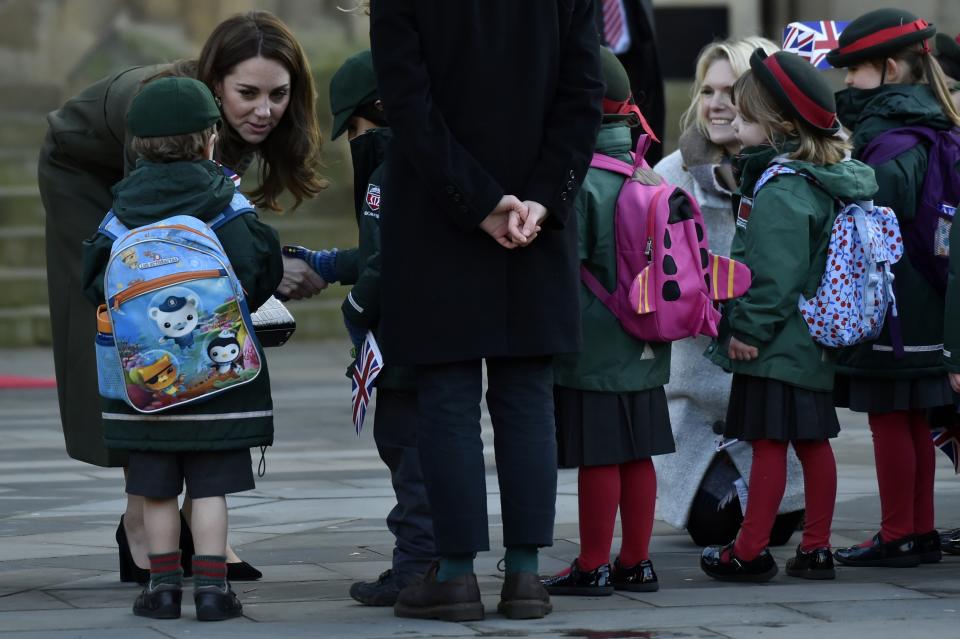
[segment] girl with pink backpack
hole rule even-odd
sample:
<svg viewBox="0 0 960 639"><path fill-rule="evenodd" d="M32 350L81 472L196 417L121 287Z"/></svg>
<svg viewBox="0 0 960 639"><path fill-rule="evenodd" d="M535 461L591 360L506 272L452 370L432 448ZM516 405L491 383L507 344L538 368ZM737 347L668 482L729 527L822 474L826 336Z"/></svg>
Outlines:
<svg viewBox="0 0 960 639"><path fill-rule="evenodd" d="M766 546L785 488L788 446L792 444L801 462L804 480L806 517L801 543L785 568L789 576L811 579L835 578L830 546L830 531L836 494L836 465L829 440L840 432L832 401L833 369L820 345L814 342L797 303L814 296L827 265L828 244L839 207L837 201L868 201L878 188L871 168L857 161L844 161L848 145L835 135L839 129L832 92L818 72L804 59L786 52L767 54L758 48L750 58L750 70L733 86L738 115L733 124L744 149L734 162L739 176L737 227L730 256L744 261L754 275L747 293L726 304L719 338L708 350L710 359L734 373L723 436L749 442L754 449L744 521L735 541L725 546L709 546L702 552L701 569L714 579L733 581L768 581L779 571Z"/></svg>
<svg viewBox="0 0 960 639"><path fill-rule="evenodd" d="M657 486L651 457L675 451L664 387L670 374L670 343L647 341L632 335L587 284L586 276L580 295L583 343L581 353L555 357L554 391L559 463L562 468L578 468L580 553L569 569L541 581L552 595L610 596L615 590L654 591L660 587L649 554ZM579 253L581 264L607 292L618 289L618 261L615 234L617 200L626 177L610 170L590 168L575 202L579 225ZM616 57L605 49L601 50L606 91L603 122L594 152L633 164L631 153L631 127L644 122L632 100L627 76ZM622 545L611 568L610 553L618 509L621 517Z"/></svg>

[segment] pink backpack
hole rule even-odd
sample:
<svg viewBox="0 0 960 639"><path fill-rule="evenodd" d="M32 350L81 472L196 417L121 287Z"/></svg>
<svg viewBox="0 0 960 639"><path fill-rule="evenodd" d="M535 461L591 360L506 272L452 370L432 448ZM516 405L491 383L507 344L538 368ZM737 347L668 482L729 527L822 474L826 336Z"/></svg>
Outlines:
<svg viewBox="0 0 960 639"><path fill-rule="evenodd" d="M746 266L733 260L710 253L706 230L697 202L684 191L669 184L651 169L643 157L650 144L650 136L640 135L632 165L603 154L594 154L590 166L621 174L627 177L618 195L615 216L615 233L617 264L617 287L610 292L581 264L581 277L584 283L619 320L626 332L645 341L668 342L702 334L716 338L720 313L712 303L740 296L750 287L751 273Z"/></svg>

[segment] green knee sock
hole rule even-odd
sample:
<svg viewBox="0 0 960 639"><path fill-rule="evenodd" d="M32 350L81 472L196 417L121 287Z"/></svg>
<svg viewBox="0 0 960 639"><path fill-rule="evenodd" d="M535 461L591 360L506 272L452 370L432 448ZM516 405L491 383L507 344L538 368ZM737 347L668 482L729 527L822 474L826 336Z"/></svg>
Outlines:
<svg viewBox="0 0 960 639"><path fill-rule="evenodd" d="M536 574L538 573L538 547L534 545L521 545L515 546L507 547L504 559L506 574L525 572Z"/></svg>
<svg viewBox="0 0 960 639"><path fill-rule="evenodd" d="M446 555L441 557L437 577L437 581L442 582L451 580L462 575L470 574L474 572L474 563L475 553L468 554Z"/></svg>
<svg viewBox="0 0 960 639"><path fill-rule="evenodd" d="M162 553L153 553L148 555L151 564L150 571L149 589L154 590L158 586L162 584L175 585L173 586L182 587L182 578L183 572L181 566L180 559L181 555L179 550Z"/></svg>

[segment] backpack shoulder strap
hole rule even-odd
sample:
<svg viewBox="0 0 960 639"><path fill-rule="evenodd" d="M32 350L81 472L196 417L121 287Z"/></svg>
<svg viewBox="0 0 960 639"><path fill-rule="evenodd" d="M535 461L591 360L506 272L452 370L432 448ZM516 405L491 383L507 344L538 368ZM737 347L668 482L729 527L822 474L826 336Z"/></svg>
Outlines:
<svg viewBox="0 0 960 639"><path fill-rule="evenodd" d="M768 166L758 179L754 186L753 193L753 197L755 198L760 189L771 179L779 175L788 174L797 174L798 172L788 166L775 162ZM804 176L801 172L800 174L808 179L813 179L808 176Z"/></svg>
<svg viewBox="0 0 960 639"><path fill-rule="evenodd" d="M234 196L229 205L215 217L206 224L214 231L241 215L250 214L256 215L255 209L253 205L244 195L237 191Z"/></svg>
<svg viewBox="0 0 960 639"><path fill-rule="evenodd" d="M634 171L634 167L627 163L607 155L598 153L594 153L590 165L593 168L598 168L628 176L632 176Z"/></svg>
<svg viewBox="0 0 960 639"><path fill-rule="evenodd" d="M879 135L866 145L859 155L861 161L872 164L883 164L921 143L934 144L939 133L930 127L918 126L910 126L891 129Z"/></svg>
<svg viewBox="0 0 960 639"><path fill-rule="evenodd" d="M119 237L130 230L116 217L113 209L110 209L101 222L98 228L98 233L103 235L114 241Z"/></svg>

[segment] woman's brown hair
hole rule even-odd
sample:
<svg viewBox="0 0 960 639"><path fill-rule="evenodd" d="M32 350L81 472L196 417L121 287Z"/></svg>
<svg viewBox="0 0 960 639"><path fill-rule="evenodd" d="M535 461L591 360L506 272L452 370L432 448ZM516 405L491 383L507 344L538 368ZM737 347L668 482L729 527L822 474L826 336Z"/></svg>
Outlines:
<svg viewBox="0 0 960 639"><path fill-rule="evenodd" d="M252 11L229 18L220 23L209 36L197 60L181 61L160 75L188 75L203 81L211 90L240 63L258 56L278 62L288 71L291 81L290 99L286 112L265 140L257 146L250 146L225 122L217 144L216 157L223 164L240 171L244 156L253 152L259 153L259 187L248 194L256 205L279 211L278 199L285 189L294 197L294 209L305 199L314 197L328 185L318 172L320 148L322 142L315 110L316 90L307 58L300 44L282 21L267 11Z"/></svg>
<svg viewBox="0 0 960 639"><path fill-rule="evenodd" d="M820 165L833 164L841 161L846 157L850 147L849 143L834 135L820 131L800 120L783 116L783 111L756 77L752 70L745 72L733 86L734 102L741 119L759 125L772 145L778 148L788 141L795 141L800 146L786 157L792 160L805 161Z"/></svg>

